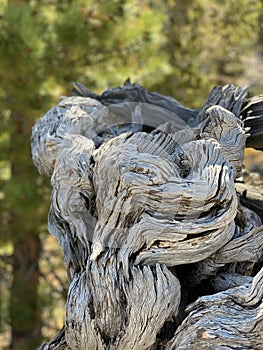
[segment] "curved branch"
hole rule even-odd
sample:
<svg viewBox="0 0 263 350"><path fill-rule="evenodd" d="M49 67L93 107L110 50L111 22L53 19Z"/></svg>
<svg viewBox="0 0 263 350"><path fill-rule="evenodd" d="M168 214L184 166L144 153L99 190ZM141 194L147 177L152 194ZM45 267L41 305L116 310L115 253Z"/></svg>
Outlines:
<svg viewBox="0 0 263 350"><path fill-rule="evenodd" d="M250 119L250 107L256 117L261 118L261 99L244 101L246 90L230 85L214 88L201 111L187 109L171 98L154 93L128 81L123 87L107 90L101 96L93 94L85 87L75 83L75 93L82 95L64 99L35 124L32 135L32 154L34 162L39 171L51 177L52 191L48 228L62 246L70 284L66 309L65 328L49 343L42 345L41 350L62 349L122 349L190 349L216 347L230 348L232 339L237 347L257 349L262 342L262 270L252 279L254 264L262 260L263 230L258 215L240 205L234 181L241 171L247 131L240 115L242 110L245 122ZM210 295L196 300L197 296L204 295L209 290Z"/></svg>

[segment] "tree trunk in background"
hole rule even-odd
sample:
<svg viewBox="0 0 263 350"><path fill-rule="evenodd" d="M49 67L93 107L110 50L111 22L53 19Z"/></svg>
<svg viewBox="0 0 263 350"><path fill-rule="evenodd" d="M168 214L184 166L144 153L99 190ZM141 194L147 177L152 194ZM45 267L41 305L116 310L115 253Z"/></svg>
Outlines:
<svg viewBox="0 0 263 350"><path fill-rule="evenodd" d="M12 350L34 350L41 339L41 314L39 305L38 292L39 279L40 273L38 264L41 251L41 243L36 229L40 223L38 214L39 196L36 184L36 173L29 162L30 158L30 135L32 122L27 116L22 114L14 103L9 105L12 109L11 120L11 152L10 156L11 166L11 178L8 189L8 197L12 220L10 227L12 231L13 245L13 255L12 259L13 275L10 299L10 311L11 331L12 337L10 346ZM11 203L17 203L16 206ZM9 101L13 101L11 97Z"/></svg>
<svg viewBox="0 0 263 350"><path fill-rule="evenodd" d="M39 237L34 233L28 233L24 238L18 239L14 242L13 265L13 281L11 289L10 312L11 319L12 337L11 350L26 350L35 349L41 340L41 316L38 297L39 269L38 261L40 256L41 246Z"/></svg>

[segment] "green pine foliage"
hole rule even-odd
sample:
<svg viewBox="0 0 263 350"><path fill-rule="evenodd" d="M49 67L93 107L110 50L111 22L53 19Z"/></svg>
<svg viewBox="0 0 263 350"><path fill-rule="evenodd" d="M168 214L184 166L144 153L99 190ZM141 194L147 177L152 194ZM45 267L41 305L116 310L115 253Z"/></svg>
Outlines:
<svg viewBox="0 0 263 350"><path fill-rule="evenodd" d="M38 176L31 161L30 144L31 131L35 118L42 116L43 108L49 108L45 101L45 97L41 92L41 86L44 82L43 61L45 43L41 36L44 29L44 25L28 3L22 3L18 5L14 3L6 3L3 7L2 18L0 22L1 43L0 48L0 63L2 92L1 97L1 123L4 127L1 131L0 137L2 172L5 176L0 179L2 186L1 214L12 213L6 225L2 228L4 232L2 239L10 238L11 239L22 238L27 235L28 230L35 231L41 216L42 196L38 189Z"/></svg>
<svg viewBox="0 0 263 350"><path fill-rule="evenodd" d="M256 0L228 1L213 0L177 1L165 0L162 9L167 17L164 23L165 44L162 49L169 54L170 72L164 79L158 90L166 94L174 95L182 102L189 106L197 108L202 104L212 86L233 83L240 77L244 70L244 58L249 57L257 42L258 38L259 18L262 12L262 3Z"/></svg>

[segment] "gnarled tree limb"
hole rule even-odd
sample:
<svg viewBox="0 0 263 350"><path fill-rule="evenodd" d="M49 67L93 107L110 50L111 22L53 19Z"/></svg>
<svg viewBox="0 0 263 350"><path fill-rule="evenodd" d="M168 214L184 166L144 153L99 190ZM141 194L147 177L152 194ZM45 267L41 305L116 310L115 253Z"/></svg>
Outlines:
<svg viewBox="0 0 263 350"><path fill-rule="evenodd" d="M42 350L57 349L123 349L193 349L197 346L204 349L227 349L233 346L246 349L259 349L262 342L262 270L253 278L262 259L263 241L263 227L259 216L241 204L235 181L241 171L246 141L260 149L262 144L253 129L252 115L258 122L262 117L262 102L260 97L245 101L246 90L229 85L213 89L204 106L198 111L185 108L172 98L148 91L142 87L127 81L124 86L107 90L101 95L94 94L80 84L74 85L74 96L63 100L36 123L32 135L32 149L33 161L40 172L50 176L53 187L49 217L49 229L62 247L70 283L66 308L65 327L52 341L42 346ZM251 128L249 138L246 122Z"/></svg>

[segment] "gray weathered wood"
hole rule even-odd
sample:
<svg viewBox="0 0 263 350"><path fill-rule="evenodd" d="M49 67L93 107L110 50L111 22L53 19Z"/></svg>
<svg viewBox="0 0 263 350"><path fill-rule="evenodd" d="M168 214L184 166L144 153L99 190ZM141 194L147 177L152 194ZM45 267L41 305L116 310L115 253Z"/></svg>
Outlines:
<svg viewBox="0 0 263 350"><path fill-rule="evenodd" d="M251 113L260 120L262 111L261 98L245 100L246 90L229 85L213 89L204 106L198 111L185 108L172 98L148 91L142 87L127 81L124 86L107 90L101 95L94 94L80 84L75 84L73 97L65 98L35 124L32 134L32 158L39 171L51 177L52 191L49 219L49 229L62 247L70 284L66 308L65 327L53 340L41 346L40 350L129 349L143 350L166 349L228 349L232 348L259 349L262 344L263 321L262 316L262 270L253 278L262 262L263 240L263 226L259 216L239 201L245 184L235 184L236 178L241 174L244 152L248 138L246 119L251 123ZM253 130L251 142L261 147Z"/></svg>
<svg viewBox="0 0 263 350"><path fill-rule="evenodd" d="M179 350L214 349L218 350L225 349L262 349L263 339L263 315L262 311L263 305L263 268L255 277L253 280L238 287L229 289L225 291L212 295L199 298L196 302L187 307L188 316L178 328L173 339L164 348L168 350Z"/></svg>
<svg viewBox="0 0 263 350"><path fill-rule="evenodd" d="M112 88L108 89L100 95L95 94L79 83L74 83L73 95L80 96L89 97L101 102L103 105L112 107L117 104L125 102L145 103L160 107L173 113L173 117L169 119L178 122L178 118L191 127L195 127L206 118L206 111L210 106L219 105L230 111L245 122L245 127L249 128L249 135L246 146L262 150L263 146L263 95L255 96L251 98L246 98L247 93L247 89L235 86L230 84L223 86L217 86L213 88L202 108L195 110L184 107L173 98L169 96L164 96L154 92L150 92L138 84L132 84L128 78L123 87Z"/></svg>

